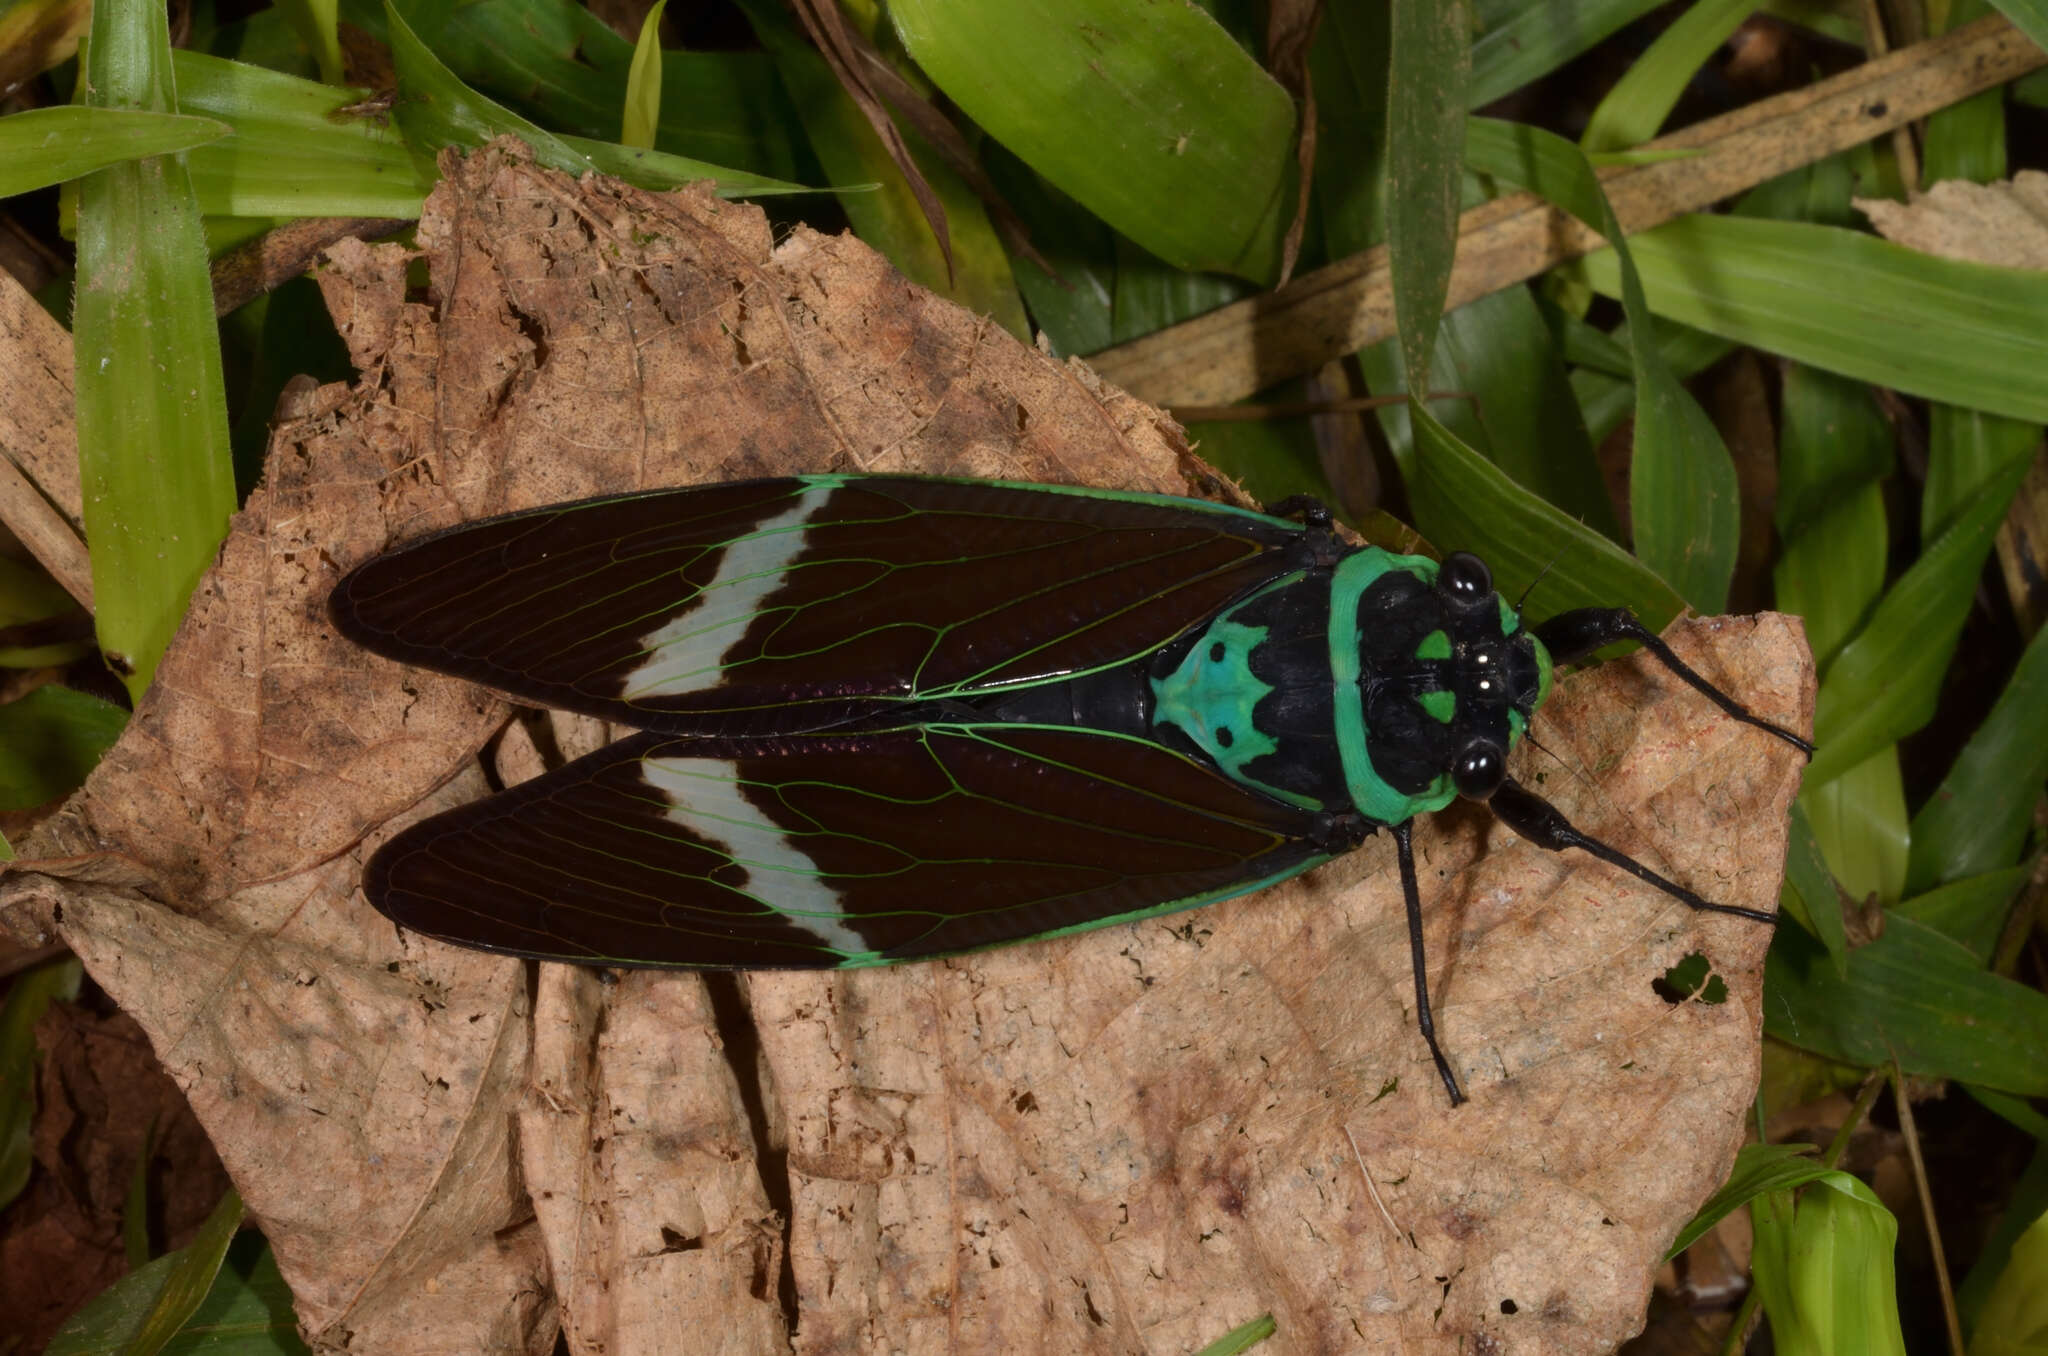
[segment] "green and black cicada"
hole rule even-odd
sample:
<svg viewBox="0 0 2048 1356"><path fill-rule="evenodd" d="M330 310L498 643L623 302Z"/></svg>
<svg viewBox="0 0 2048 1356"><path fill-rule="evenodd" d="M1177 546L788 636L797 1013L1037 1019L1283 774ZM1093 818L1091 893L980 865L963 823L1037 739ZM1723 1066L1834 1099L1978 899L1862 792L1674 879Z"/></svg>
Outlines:
<svg viewBox="0 0 2048 1356"><path fill-rule="evenodd" d="M1410 829L1413 816L1467 796L1544 848L1586 850L1696 908L1771 922L1770 915L1714 904L1578 830L1506 774L1506 758L1549 691L1552 669L1620 639L1636 640L1727 713L1807 749L1802 739L1756 718L1687 667L1624 610L1582 609L1526 626L1474 555L1434 560L1344 544L1315 504L1283 517L1163 496L964 480L820 475L690 487L572 503L470 524L375 558L343 579L330 604L341 632L378 653L642 731L544 776L416 825L387 842L365 870L368 899L400 925L471 947L582 964L715 968L836 968L921 960L1145 918L1254 891L1316 867L1387 827L1396 843L1413 949L1419 1025L1453 1103L1463 1099L1430 1020Z"/></svg>

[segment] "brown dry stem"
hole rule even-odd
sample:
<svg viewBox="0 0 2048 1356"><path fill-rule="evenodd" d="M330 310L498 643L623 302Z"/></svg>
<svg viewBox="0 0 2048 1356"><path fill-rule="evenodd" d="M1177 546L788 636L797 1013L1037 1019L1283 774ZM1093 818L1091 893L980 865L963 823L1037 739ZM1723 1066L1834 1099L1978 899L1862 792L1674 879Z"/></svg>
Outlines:
<svg viewBox="0 0 2048 1356"><path fill-rule="evenodd" d="M1817 83L1752 105L1645 144L1645 150L1694 150L1697 155L1603 171L1601 180L1623 230L1632 234L1715 203L1782 173L1846 149L2048 63L2048 56L2001 17L1993 16ZM1382 245L1300 276L1286 287L1246 299L1089 357L1096 372L1142 398L1166 406L1230 403L1393 336L1395 324L1387 251ZM1445 309L1452 309L1530 278L1603 245L1599 233L1531 194L1519 193L1474 207L1463 216Z"/></svg>

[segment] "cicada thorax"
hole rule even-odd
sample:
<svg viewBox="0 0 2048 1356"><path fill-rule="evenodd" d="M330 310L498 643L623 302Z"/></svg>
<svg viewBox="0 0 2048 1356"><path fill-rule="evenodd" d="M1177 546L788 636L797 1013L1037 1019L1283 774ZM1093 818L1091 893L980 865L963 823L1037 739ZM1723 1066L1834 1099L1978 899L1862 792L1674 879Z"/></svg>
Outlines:
<svg viewBox="0 0 2048 1356"><path fill-rule="evenodd" d="M1097 722L1114 710L1117 725L1180 749L1240 784L1307 810L1358 814L1377 823L1396 823L1442 806L1461 792L1484 794L1547 689L1549 664L1542 647L1493 589L1482 565L1470 556L1453 556L1449 565L1368 547L1345 552L1327 566L1305 569L1273 580L1150 657L1142 686L1125 675L1115 682L1116 701L1084 704ZM1113 685L1094 675L1091 690L1108 693Z"/></svg>

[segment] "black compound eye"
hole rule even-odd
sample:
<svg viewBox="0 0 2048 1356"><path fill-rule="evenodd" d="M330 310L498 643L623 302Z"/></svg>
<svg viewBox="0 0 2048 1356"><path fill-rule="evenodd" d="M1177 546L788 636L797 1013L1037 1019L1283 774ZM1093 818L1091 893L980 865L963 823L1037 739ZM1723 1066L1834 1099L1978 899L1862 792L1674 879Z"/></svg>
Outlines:
<svg viewBox="0 0 2048 1356"><path fill-rule="evenodd" d="M1494 588L1489 569L1477 556L1463 552L1453 552L1442 561L1437 578L1437 587L1454 605L1465 608L1479 607L1493 596Z"/></svg>
<svg viewBox="0 0 2048 1356"><path fill-rule="evenodd" d="M1460 795L1471 800L1488 800L1505 781L1505 753L1497 744L1485 739L1473 739L1459 752L1452 769L1453 783Z"/></svg>

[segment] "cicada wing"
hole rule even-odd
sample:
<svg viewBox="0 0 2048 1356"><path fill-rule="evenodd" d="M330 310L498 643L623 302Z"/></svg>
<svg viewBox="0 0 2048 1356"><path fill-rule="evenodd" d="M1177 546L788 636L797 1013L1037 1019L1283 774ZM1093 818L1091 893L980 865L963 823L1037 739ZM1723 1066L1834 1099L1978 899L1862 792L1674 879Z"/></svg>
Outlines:
<svg viewBox="0 0 2048 1356"><path fill-rule="evenodd" d="M683 738L641 733L495 797L420 822L385 844L365 872L365 891L380 910L407 928L476 947L571 962L715 968L811 968L867 965L942 955L1154 914L1241 893L1307 869L1328 857L1309 840L1314 817L1251 792L1156 744L1076 730L1005 724L764 738Z"/></svg>
<svg viewBox="0 0 2048 1356"><path fill-rule="evenodd" d="M914 703L964 696L1099 668L1148 653L1290 568L1284 549L1301 529L1273 518L1182 500L980 482L890 477L816 476L701 486L574 503L466 525L385 554L356 569L335 589L330 610L343 633L384 656L475 680L525 699L653 729L741 735L819 729Z"/></svg>

